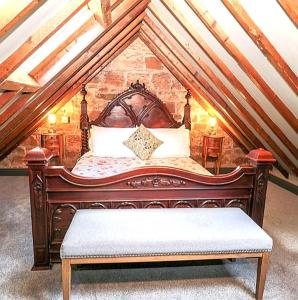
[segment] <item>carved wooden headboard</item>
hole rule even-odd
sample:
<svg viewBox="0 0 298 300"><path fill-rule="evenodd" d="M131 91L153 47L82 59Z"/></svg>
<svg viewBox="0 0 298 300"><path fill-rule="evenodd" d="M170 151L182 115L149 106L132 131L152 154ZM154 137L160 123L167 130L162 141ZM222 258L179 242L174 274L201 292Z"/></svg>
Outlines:
<svg viewBox="0 0 298 300"><path fill-rule="evenodd" d="M140 84L137 79L137 83L131 84L129 88L112 99L95 120L90 121L87 112L87 105L86 96L87 92L84 85L81 92L83 96L81 107L80 127L82 132L81 139L82 143L81 150L82 155L88 151L89 151L88 138L91 125L106 127L117 127L121 128L128 127L135 127L142 124L146 127L151 128L177 128L184 124L187 129L191 129L190 109L189 100L191 96L188 90L185 97L187 101L184 108L184 116L182 122L177 122L173 117L163 102L154 94L147 89L144 84Z"/></svg>

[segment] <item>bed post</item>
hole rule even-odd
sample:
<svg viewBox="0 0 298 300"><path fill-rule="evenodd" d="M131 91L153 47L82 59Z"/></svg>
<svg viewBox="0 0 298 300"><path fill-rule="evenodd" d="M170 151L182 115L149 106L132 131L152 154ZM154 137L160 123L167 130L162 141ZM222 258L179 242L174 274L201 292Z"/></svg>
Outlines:
<svg viewBox="0 0 298 300"><path fill-rule="evenodd" d="M88 145L89 139L89 119L87 111L87 105L86 96L87 92L85 88L85 84L83 84L82 88L81 93L83 96L83 98L81 102L81 112L80 119L81 139L81 155L82 155L89 151L89 143Z"/></svg>
<svg viewBox="0 0 298 300"><path fill-rule="evenodd" d="M184 107L184 115L183 122L185 126L185 128L190 130L191 128L191 107L189 103L189 99L191 98L190 90L188 88L185 97L187 101Z"/></svg>
<svg viewBox="0 0 298 300"><path fill-rule="evenodd" d="M31 270L39 270L51 268L50 262L48 234L47 217L47 211L45 183L45 170L52 155L48 149L37 147L28 152L25 158L28 167L30 192L31 215L32 225L34 259L34 264Z"/></svg>
<svg viewBox="0 0 298 300"><path fill-rule="evenodd" d="M272 168L273 163L276 161L271 152L265 150L261 148L250 151L246 157L249 159L251 164L256 167L256 172L254 180L253 198L250 216L262 227L263 225L263 221L265 205L267 185L269 177L269 172Z"/></svg>

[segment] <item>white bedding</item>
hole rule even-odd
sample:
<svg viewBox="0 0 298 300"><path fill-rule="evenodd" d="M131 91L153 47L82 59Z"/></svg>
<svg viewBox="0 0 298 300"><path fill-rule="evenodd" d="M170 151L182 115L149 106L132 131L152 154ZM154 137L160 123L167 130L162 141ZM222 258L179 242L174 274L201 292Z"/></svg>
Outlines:
<svg viewBox="0 0 298 300"><path fill-rule="evenodd" d="M212 175L212 174L191 158L187 157L156 158L152 158L148 160L142 160L138 158L120 158L104 157L94 156L90 151L81 157L75 166L72 171L73 174L85 177L100 178L108 177L114 175L119 174L131 170L142 167L151 166L161 166L172 167L182 169L196 173L204 175Z"/></svg>

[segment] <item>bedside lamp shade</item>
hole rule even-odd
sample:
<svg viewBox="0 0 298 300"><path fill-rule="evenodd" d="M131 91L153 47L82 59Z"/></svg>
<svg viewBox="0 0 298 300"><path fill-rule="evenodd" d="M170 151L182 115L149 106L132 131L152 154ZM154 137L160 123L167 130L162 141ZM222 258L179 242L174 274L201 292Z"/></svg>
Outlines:
<svg viewBox="0 0 298 300"><path fill-rule="evenodd" d="M49 114L48 116L48 120L50 127L48 131L50 133L55 133L54 125L56 124L56 115L54 114Z"/></svg>
<svg viewBox="0 0 298 300"><path fill-rule="evenodd" d="M215 127L217 123L217 119L214 117L210 117L209 119L210 131L210 135L216 135L216 131Z"/></svg>

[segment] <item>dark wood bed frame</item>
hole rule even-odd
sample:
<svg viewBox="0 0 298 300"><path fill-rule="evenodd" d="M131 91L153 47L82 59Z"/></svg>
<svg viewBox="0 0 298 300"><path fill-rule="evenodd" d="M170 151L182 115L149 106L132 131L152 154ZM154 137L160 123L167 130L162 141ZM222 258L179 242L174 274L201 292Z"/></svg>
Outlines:
<svg viewBox="0 0 298 300"><path fill-rule="evenodd" d="M81 209L135 208L214 207L240 207L262 227L263 221L268 175L272 165L275 160L270 152L263 149L252 150L247 156L250 161L250 165L240 166L227 175L205 176L179 169L164 167L146 167L105 178L99 179L84 178L73 174L63 166L48 166L51 155L47 149L33 148L26 156L29 172L30 193L34 259L33 270L49 269L53 263L60 262L59 252L61 243L76 210ZM184 124L189 130L191 126L190 118L189 91L186 95L186 104L184 110L184 117L182 123L176 122L163 103L143 85L138 82L133 84L125 91L114 98L100 114L96 120L90 122L88 116L85 86L82 90L83 99L81 105L82 155L89 150L88 140L90 125L117 127L133 127L142 123L147 127L160 128L178 127Z"/></svg>

